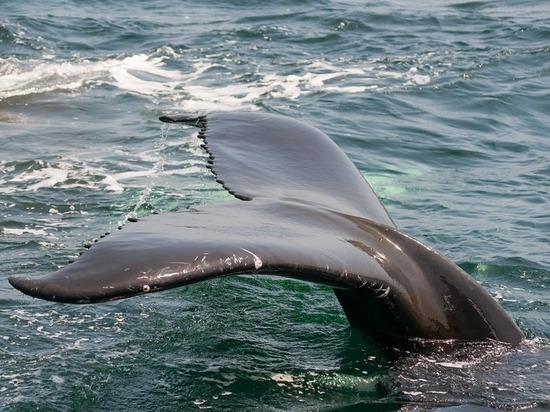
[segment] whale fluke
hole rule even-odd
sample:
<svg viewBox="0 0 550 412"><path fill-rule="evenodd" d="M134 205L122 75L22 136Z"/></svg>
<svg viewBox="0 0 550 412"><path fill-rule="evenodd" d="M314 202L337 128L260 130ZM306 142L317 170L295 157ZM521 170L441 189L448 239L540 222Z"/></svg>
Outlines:
<svg viewBox="0 0 550 412"><path fill-rule="evenodd" d="M456 265L426 245L398 230L365 179L345 154L326 134L302 122L279 115L260 113L212 113L204 116L163 116L160 120L170 123L183 123L199 127L199 134L209 155L208 164L219 183L241 201L197 206L177 212L149 216L110 234L96 242L73 263L51 274L39 277L13 276L8 279L14 287L31 296L53 301L73 303L93 303L123 298L185 285L221 276L241 274L272 274L324 284L332 287L350 323L370 336L385 336L397 340L417 339L499 340L516 346L524 337L512 319L480 285Z"/></svg>

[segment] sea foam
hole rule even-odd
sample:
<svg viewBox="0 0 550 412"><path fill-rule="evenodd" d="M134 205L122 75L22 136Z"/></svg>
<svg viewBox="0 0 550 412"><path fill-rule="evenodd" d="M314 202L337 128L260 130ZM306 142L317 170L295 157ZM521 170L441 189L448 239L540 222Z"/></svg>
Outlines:
<svg viewBox="0 0 550 412"><path fill-rule="evenodd" d="M220 111L240 109L258 110L258 103L267 98L273 98L294 101L313 93L355 94L370 91L386 91L398 88L428 85L434 76L438 76L437 56L411 56L400 58L408 64L394 64L374 59L336 62L320 59L314 59L302 62L301 71L297 72L295 66L289 74L281 70L265 70L250 78L239 73L233 73L232 66L235 62L225 60L216 55L191 57L178 53L169 47L164 47L148 54L125 55L97 60L76 57L71 60L57 60L52 56L42 60L21 61L13 57L0 59L0 100L12 97L53 92L73 92L85 88L91 88L107 84L125 92L170 100L183 111ZM224 71L224 82L220 85L218 76L211 73ZM173 63L168 68L167 62Z"/></svg>

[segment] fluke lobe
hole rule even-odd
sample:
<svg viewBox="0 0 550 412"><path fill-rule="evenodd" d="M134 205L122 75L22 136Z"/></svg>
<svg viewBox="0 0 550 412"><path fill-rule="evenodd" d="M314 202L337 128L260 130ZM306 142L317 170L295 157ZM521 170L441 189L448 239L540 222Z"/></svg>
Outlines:
<svg viewBox="0 0 550 412"><path fill-rule="evenodd" d="M332 286L350 323L370 336L391 338L396 341L415 339L496 340L516 345L525 337L511 318L483 288L456 265L429 247L398 230L366 180L343 152L327 135L302 122L278 115L259 113L213 113L200 117L164 116L160 120L171 123L184 123L201 128L198 134L209 156L207 165L226 190L242 201L196 206L177 212L149 216L110 234L96 243L73 263L53 273L39 277L13 276L8 279L14 287L31 296L53 301L73 303L93 303L123 298L185 285L221 276L241 274L273 274Z"/></svg>

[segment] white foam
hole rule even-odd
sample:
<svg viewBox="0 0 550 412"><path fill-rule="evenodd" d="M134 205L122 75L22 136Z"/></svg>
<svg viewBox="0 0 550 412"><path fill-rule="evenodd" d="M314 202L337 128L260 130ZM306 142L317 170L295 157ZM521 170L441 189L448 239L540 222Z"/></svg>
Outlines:
<svg viewBox="0 0 550 412"><path fill-rule="evenodd" d="M10 228L0 228L0 233L4 235L19 236L27 234L31 234L39 236L46 236L49 234L43 229L32 229L25 227L24 229Z"/></svg>
<svg viewBox="0 0 550 412"><path fill-rule="evenodd" d="M0 60L1 73L0 80L0 98L5 99L10 97L49 92L56 90L74 90L82 87L84 81L90 77L90 73L94 71L90 62L85 61L77 63L69 62L46 62L32 61L22 62L12 58Z"/></svg>
<svg viewBox="0 0 550 412"><path fill-rule="evenodd" d="M104 83L111 83L124 90L146 95L157 95L167 92L171 92L179 83L181 75L175 71L163 70L163 57L151 57L144 54L138 54L133 56L118 58L111 58L101 61L76 58L70 61L41 60L20 61L14 58L0 59L0 98L4 98L56 91L74 91L86 86L92 86Z"/></svg>
<svg viewBox="0 0 550 412"><path fill-rule="evenodd" d="M91 190L104 190L117 193L123 192L124 188L114 177L104 171L80 164L78 162L68 159L55 163L46 162L39 160L35 162L34 167L24 170L17 174L13 175L14 169L9 170L12 175L4 179L6 183L0 186L0 193L10 193L24 191L35 191L45 188L60 188L64 189L75 188L83 188Z"/></svg>
<svg viewBox="0 0 550 412"><path fill-rule="evenodd" d="M179 87L171 98L184 111L219 110L233 110L237 108L257 109L257 103L268 98L283 99L294 101L313 93L326 93L353 94L381 90L383 91L401 87L413 87L427 85L431 80L431 73L424 73L417 67L403 68L403 70L390 70L386 64L376 60L359 62L343 62L335 64L320 60L316 60L305 63L301 72L288 74L273 72L258 73L259 78L249 82L243 82L238 74L225 76L226 81L223 85L209 80L206 75L209 69L215 68L218 64L215 56L203 58L192 63L192 69L188 75L182 76Z"/></svg>
<svg viewBox="0 0 550 412"><path fill-rule="evenodd" d="M280 382L289 383L294 382L294 379L292 375L285 373L275 373L277 374L272 374L270 378L276 382Z"/></svg>
<svg viewBox="0 0 550 412"><path fill-rule="evenodd" d="M465 367L473 365L472 364L472 362L467 362L457 361L455 362L437 362L438 365L448 368L459 369L461 369Z"/></svg>
<svg viewBox="0 0 550 412"><path fill-rule="evenodd" d="M35 191L41 188L48 188L64 182L68 179L69 173L68 168L62 166L60 167L51 166L48 162L43 168L26 172L23 173L11 179L9 183L26 183L25 187L25 191Z"/></svg>
<svg viewBox="0 0 550 412"><path fill-rule="evenodd" d="M439 74L437 67L447 64L433 55L396 57L391 69L387 60L338 60L333 62L325 60L314 60L295 63L295 69L301 65L302 70L285 73L279 68L268 68L263 72L256 72L253 80L239 72L233 72L232 65L236 63L223 56L215 55L192 59L183 54L179 54L169 47L164 47L148 55L143 53L130 56L121 56L98 61L76 57L69 61L48 60L36 61L20 61L12 57L0 60L0 98L56 91L74 91L84 87L92 87L103 84L108 84L126 92L169 99L183 111L199 112L216 110L257 109L260 101L271 98L295 101L308 94L321 92L326 93L353 94L407 87L425 86L431 82L432 77ZM185 63L186 70L166 68L167 60ZM219 77L218 71L223 71L224 75Z"/></svg>
<svg viewBox="0 0 550 412"><path fill-rule="evenodd" d="M120 64L116 64L109 68L109 73L115 81L114 84L118 87L122 89L140 94L157 96L167 93L171 93L180 83L184 78L179 72L166 70L162 68L164 59L161 57L149 57L144 54L140 54L123 59Z"/></svg>

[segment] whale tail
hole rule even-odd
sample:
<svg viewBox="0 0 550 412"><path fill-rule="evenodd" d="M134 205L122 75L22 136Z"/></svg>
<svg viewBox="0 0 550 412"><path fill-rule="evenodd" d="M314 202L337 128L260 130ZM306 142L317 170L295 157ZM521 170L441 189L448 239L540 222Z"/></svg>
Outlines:
<svg viewBox="0 0 550 412"><path fill-rule="evenodd" d="M31 296L53 301L73 303L92 303L123 298L168 289L222 276L241 274L274 274L332 286L350 323L369 335L382 334L400 338L449 339L492 339L517 344L524 336L508 315L486 291L457 266L430 248L396 229L391 219L366 181L346 155L323 133L303 123L280 116L257 113L216 113L205 116L164 116L161 121L191 124L200 128L199 135L209 156L209 165L217 181L237 198L245 201L206 205L148 217L112 233L96 243L73 263L53 273L41 277L13 276L8 279L14 287Z"/></svg>

